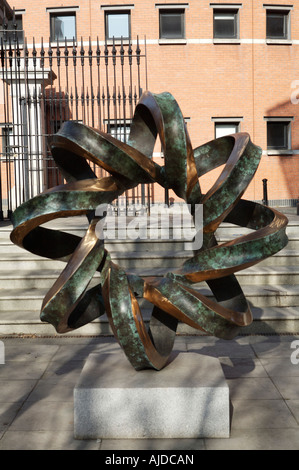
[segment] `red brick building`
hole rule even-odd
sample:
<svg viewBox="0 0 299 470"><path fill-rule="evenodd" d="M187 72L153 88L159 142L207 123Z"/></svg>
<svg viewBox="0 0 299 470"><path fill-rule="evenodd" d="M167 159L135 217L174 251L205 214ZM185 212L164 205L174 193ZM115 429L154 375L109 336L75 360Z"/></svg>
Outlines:
<svg viewBox="0 0 299 470"><path fill-rule="evenodd" d="M104 45L106 39L111 49L112 35L118 45L117 36L123 36L124 44L130 36L134 45L138 35L141 49L146 46L147 86L150 91L157 93L168 91L173 94L180 106L187 123L193 148L224 134L240 131L248 132L253 142L263 148L261 163L255 177L246 193L248 199L263 200L263 179L268 179L268 202L273 205L295 205L299 195L299 0L270 0L248 0L236 3L221 1L195 0L180 2L145 0L125 4L117 0L46 0L37 2L33 0L13 0L18 27L24 30L29 50L42 39L46 47L66 37L71 48L72 37L88 42L90 37L93 44L98 40L100 45ZM219 169L202 178L202 188L205 192L214 181ZM164 193L155 189L155 202L163 199ZM158 145L154 157L159 162L161 158Z"/></svg>

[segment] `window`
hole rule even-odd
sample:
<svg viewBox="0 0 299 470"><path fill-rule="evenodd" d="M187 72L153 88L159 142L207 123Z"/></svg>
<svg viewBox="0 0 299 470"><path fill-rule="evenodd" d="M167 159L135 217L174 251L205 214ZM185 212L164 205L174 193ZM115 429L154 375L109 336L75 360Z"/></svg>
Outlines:
<svg viewBox="0 0 299 470"><path fill-rule="evenodd" d="M13 132L13 128L11 124L2 124L1 122L0 127L2 131L2 154L5 155L12 154L14 149L12 142Z"/></svg>
<svg viewBox="0 0 299 470"><path fill-rule="evenodd" d="M289 39L290 35L289 21L290 15L289 11L285 10L284 11L274 10L266 10L266 35L267 39Z"/></svg>
<svg viewBox="0 0 299 470"><path fill-rule="evenodd" d="M267 44L292 44L291 37L291 10L294 8L293 5L273 5L264 4L263 6L266 11L266 40Z"/></svg>
<svg viewBox="0 0 299 470"><path fill-rule="evenodd" d="M282 121L276 120L267 120L267 150L287 150L291 148L291 124L290 120L280 120Z"/></svg>
<svg viewBox="0 0 299 470"><path fill-rule="evenodd" d="M243 119L243 117L213 117L210 119L214 122L215 138L219 138L228 135L234 134L240 132L240 124Z"/></svg>
<svg viewBox="0 0 299 470"><path fill-rule="evenodd" d="M189 7L189 3L156 3L155 8L159 10L159 44L187 44L185 29L185 12Z"/></svg>
<svg viewBox="0 0 299 470"><path fill-rule="evenodd" d="M3 38L3 41L11 42L12 45L18 40L19 45L24 43L23 19L23 18L21 14L17 14L16 13L14 21L13 19L7 20L7 25L6 34L3 24L0 25L0 38Z"/></svg>
<svg viewBox="0 0 299 470"><path fill-rule="evenodd" d="M131 35L130 16L130 11L118 10L120 11L106 11L105 16L106 22L105 20L106 30L106 40L112 40L113 38L118 39L130 39Z"/></svg>
<svg viewBox="0 0 299 470"><path fill-rule="evenodd" d="M238 122L215 122L215 137L216 139L227 135L234 134L239 132L240 123Z"/></svg>
<svg viewBox="0 0 299 470"><path fill-rule="evenodd" d="M239 37L238 26L238 9L222 9L214 8L214 38L219 39L236 39Z"/></svg>
<svg viewBox="0 0 299 470"><path fill-rule="evenodd" d="M160 9L159 14L159 24L160 30L159 34L161 39L185 39L185 9Z"/></svg>
<svg viewBox="0 0 299 470"><path fill-rule="evenodd" d="M131 121L129 120L118 120L117 122L113 120L109 121L106 121L107 128L107 132L111 134L111 136L121 141L122 142L128 142L129 137L130 133L130 125Z"/></svg>
<svg viewBox="0 0 299 470"><path fill-rule="evenodd" d="M76 39L76 12L51 12L50 15L50 40L54 42L59 41L71 40Z"/></svg>

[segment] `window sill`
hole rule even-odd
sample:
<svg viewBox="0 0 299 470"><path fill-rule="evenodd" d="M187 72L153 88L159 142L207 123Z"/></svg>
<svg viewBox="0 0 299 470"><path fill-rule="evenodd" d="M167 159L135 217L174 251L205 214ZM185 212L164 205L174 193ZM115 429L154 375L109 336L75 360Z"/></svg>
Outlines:
<svg viewBox="0 0 299 470"><path fill-rule="evenodd" d="M51 48L57 48L57 43L59 47L60 48L65 47L66 44L68 48L74 45L74 43L76 47L77 45L77 40L75 37L75 40L71 39L63 40L59 40L58 44L56 39L56 41L50 41L50 44Z"/></svg>
<svg viewBox="0 0 299 470"><path fill-rule="evenodd" d="M288 39L266 39L266 44L273 45L291 45L293 44L292 40Z"/></svg>
<svg viewBox="0 0 299 470"><path fill-rule="evenodd" d="M237 44L237 45L241 44L241 42L240 38L235 38L237 39L231 38L213 38L213 43L216 44Z"/></svg>
<svg viewBox="0 0 299 470"><path fill-rule="evenodd" d="M293 150L289 150L285 149L287 150L266 150L266 155L271 156L292 155L296 154L295 153Z"/></svg>
<svg viewBox="0 0 299 470"><path fill-rule="evenodd" d="M187 44L187 40L185 39L170 39L162 38L158 40L158 43L162 45L166 45L166 44L170 45L183 44Z"/></svg>
<svg viewBox="0 0 299 470"><path fill-rule="evenodd" d="M115 46L118 45L118 46L122 44L125 45L129 45L130 41L130 39L126 39L128 38L122 40L120 39L107 39L106 42L107 45L110 46L114 44Z"/></svg>
<svg viewBox="0 0 299 470"><path fill-rule="evenodd" d="M9 46L9 42L5 43L3 41L3 49L7 51L11 47L12 50L16 50L17 48L17 44L15 43L11 43ZM19 50L23 50L24 48L24 44L23 42L18 44Z"/></svg>

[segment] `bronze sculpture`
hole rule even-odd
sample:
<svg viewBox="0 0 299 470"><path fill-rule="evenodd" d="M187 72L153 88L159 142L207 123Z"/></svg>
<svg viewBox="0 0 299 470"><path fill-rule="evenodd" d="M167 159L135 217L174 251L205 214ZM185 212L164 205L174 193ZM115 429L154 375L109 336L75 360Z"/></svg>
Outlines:
<svg viewBox="0 0 299 470"><path fill-rule="evenodd" d="M19 206L14 213L11 241L33 253L50 258L64 258L68 263L44 299L41 311L41 320L51 323L60 334L82 326L106 312L114 334L135 369L152 368L159 370L166 365L173 347L178 322L182 321L191 326L221 338L230 339L236 336L241 327L251 324L252 315L248 304L234 273L255 264L279 251L287 244L286 230L287 218L275 210L257 203L241 199L257 168L261 157L261 149L252 143L247 133L241 133L214 140L193 150L180 108L170 93L154 94L147 92L142 95L134 113L128 144L121 142L102 132L72 121L66 122L50 141L51 152L67 183L49 190ZM128 274L112 262L103 242L96 237L95 229L99 218L95 214L96 207L103 203L110 203L126 190L139 184L156 182L165 188L170 188L190 206L193 214L196 204L203 204L203 247L178 269L161 278L144 278ZM82 239L73 235L40 227L50 219L86 214L89 221L89 228ZM217 245L215 232L223 220L255 231L231 241ZM222 164L224 168L211 189L205 195L200 192L199 177ZM136 295L143 297L154 305L148 331L143 321ZM159 166L151 158L157 135L160 137L165 159L164 167ZM215 301L210 300L195 289L192 285L205 280L214 294ZM97 178L87 161L92 162L109 172L111 176ZM88 288L96 270L101 274L99 286Z"/></svg>

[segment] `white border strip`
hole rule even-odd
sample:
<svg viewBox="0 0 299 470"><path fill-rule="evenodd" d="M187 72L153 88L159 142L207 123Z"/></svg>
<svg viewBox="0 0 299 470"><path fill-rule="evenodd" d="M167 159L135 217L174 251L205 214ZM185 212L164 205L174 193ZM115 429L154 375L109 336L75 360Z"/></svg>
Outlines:
<svg viewBox="0 0 299 470"><path fill-rule="evenodd" d="M77 11L81 8L78 6L66 6L64 7L46 7L46 12L55 13L63 13L75 11Z"/></svg>
<svg viewBox="0 0 299 470"><path fill-rule="evenodd" d="M174 4L160 3L156 3L155 6L156 9L185 9L189 8L189 3L180 3Z"/></svg>
<svg viewBox="0 0 299 470"><path fill-rule="evenodd" d="M240 39L237 44L233 42L231 44L229 41L224 44L227 45L234 45L236 46L241 44L245 44L251 45L249 44L262 45L267 44L267 39ZM189 39L184 39L182 44L194 44L203 45L214 44L214 40L205 38L193 38ZM139 39L139 44L142 45L159 45L160 41L159 39ZM299 39L290 41L287 45L299 45ZM132 45L137 45L137 40L134 39L130 41ZM89 46L89 41L83 41L83 46ZM104 46L106 41L99 41L99 46ZM35 47L37 48L41 47L41 43L35 43ZM97 41L92 41L91 44L93 46L97 46ZM45 47L49 47L49 43L44 42L43 45ZM28 43L27 46L29 48L33 48L33 44ZM179 43L177 42L168 42L168 44L173 44L175 45ZM81 41L77 38L76 43L81 45ZM64 42L61 42L60 46L64 48ZM74 41L69 41L70 44ZM50 44L53 45L53 43ZM219 44L216 45L219 46Z"/></svg>
<svg viewBox="0 0 299 470"><path fill-rule="evenodd" d="M283 5L267 4L263 4L263 8L265 9L274 10L284 10L288 11L294 9L294 6L292 5Z"/></svg>
<svg viewBox="0 0 299 470"><path fill-rule="evenodd" d="M135 5L133 4L122 4L120 5L101 5L101 10L109 11L124 10L130 10L135 8Z"/></svg>
<svg viewBox="0 0 299 470"><path fill-rule="evenodd" d="M220 9L224 10L229 9L239 9L243 7L242 3L227 3L229 4L223 3L210 3L210 8L216 9Z"/></svg>

